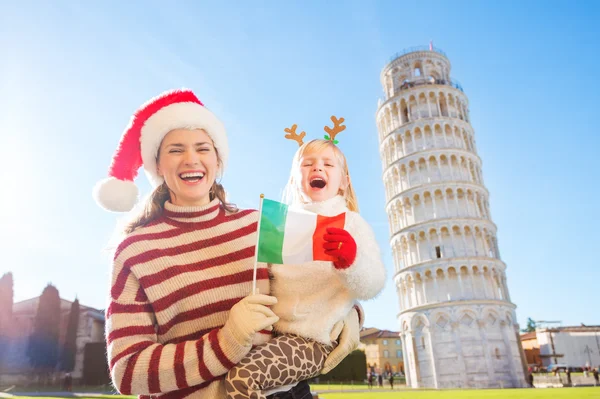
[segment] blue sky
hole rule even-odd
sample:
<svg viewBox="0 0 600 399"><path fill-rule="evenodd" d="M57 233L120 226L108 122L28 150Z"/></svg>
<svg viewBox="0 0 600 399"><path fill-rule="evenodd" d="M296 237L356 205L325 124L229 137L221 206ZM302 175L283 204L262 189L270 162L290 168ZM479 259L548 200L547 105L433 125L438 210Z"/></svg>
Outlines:
<svg viewBox="0 0 600 399"><path fill-rule="evenodd" d="M396 330L399 306L392 279L393 269L375 121L376 102L383 94L378 76L392 55L404 48L433 42L450 57L453 77L460 81L470 101L471 121L474 128L502 256L507 265L508 284L522 326L528 316L538 320L560 320L565 324L599 324L595 295L600 277L597 248L600 241L598 209L598 131L595 122L600 102L600 83L596 72L600 58L600 7L592 2L517 2L435 1L423 2L371 1L225 2L94 2L24 2L0 5L0 20L5 34L0 37L0 158L2 178L0 241L0 273L13 271L16 301L39 295L49 281L56 285L62 297L100 308L105 307L110 261L104 249L115 227L117 216L103 211L92 201L91 187L106 174L110 159L132 112L144 101L169 88L190 87L227 125L230 141L230 163L223 181L232 201L243 207L257 207L259 193L278 199L288 176L295 144L283 139L283 128L297 122L309 137L320 137L332 114L346 117L347 130L338 138L347 157L363 215L375 229L389 274L385 290L377 299L365 303L368 326ZM137 181L144 194L150 189L143 173Z"/></svg>

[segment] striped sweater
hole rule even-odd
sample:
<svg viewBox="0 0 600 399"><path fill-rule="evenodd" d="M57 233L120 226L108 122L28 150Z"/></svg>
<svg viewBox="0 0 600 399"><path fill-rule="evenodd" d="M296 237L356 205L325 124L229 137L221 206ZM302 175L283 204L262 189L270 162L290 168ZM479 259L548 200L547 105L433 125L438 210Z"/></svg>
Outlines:
<svg viewBox="0 0 600 399"><path fill-rule="evenodd" d="M157 394L166 399L187 397L224 398L223 379L228 370L241 360L251 348L240 344L227 329L223 329L231 307L251 292L258 212L251 210L243 210L236 213L226 213L217 199L203 207L179 207L166 202L163 216L156 221L133 232L122 241L115 253L111 281L110 301L106 313L106 330L109 367L114 385L123 394L153 395ZM259 265L257 281L261 293L269 293L269 276L265 265ZM261 334L264 343L271 334Z"/></svg>

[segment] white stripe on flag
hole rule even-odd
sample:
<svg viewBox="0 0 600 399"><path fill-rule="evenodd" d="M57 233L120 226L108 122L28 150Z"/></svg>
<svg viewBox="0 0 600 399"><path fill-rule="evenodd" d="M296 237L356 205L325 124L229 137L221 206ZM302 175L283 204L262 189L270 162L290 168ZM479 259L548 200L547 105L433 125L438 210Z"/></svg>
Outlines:
<svg viewBox="0 0 600 399"><path fill-rule="evenodd" d="M313 236L317 223L317 215L306 211L292 211L288 209L285 226L283 247L282 252L282 256L284 264L299 264L311 261L313 260Z"/></svg>

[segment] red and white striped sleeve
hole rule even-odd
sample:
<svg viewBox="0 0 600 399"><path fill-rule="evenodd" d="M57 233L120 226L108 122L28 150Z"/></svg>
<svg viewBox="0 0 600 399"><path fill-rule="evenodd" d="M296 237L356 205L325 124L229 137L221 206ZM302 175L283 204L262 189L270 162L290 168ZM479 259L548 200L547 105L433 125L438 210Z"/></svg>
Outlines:
<svg viewBox="0 0 600 399"><path fill-rule="evenodd" d="M204 384L208 385L214 379L226 373L247 354L251 347L240 344L226 328L215 328L198 339L169 344L157 343L156 320L152 307L136 277L129 269L123 266L123 261L117 258L114 264L110 300L106 313L106 332L109 367L114 386L123 394L145 395L168 392Z"/></svg>

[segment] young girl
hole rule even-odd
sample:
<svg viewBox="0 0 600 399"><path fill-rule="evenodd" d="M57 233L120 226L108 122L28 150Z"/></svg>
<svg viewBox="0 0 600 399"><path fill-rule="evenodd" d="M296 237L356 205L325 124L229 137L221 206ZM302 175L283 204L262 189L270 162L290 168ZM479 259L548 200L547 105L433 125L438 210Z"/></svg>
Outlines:
<svg viewBox="0 0 600 399"><path fill-rule="evenodd" d="M383 289L385 281L385 269L380 256L380 251L371 228L358 213L358 206L351 182L345 156L331 140L313 140L300 146L293 159L292 169L283 199L293 208L298 208L326 216L334 216L346 212L345 229L329 228L323 237L325 253L332 257L332 261L315 261L299 265L271 265L271 294L279 301L270 308L280 319L274 326L277 336L267 343L254 349L228 373L226 384L228 399L265 398L264 390L285 386L320 375L324 360L337 344L334 340L336 336L335 327L353 306L357 299L366 300L374 297Z"/></svg>

